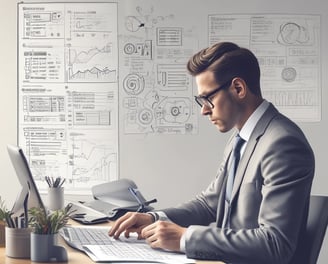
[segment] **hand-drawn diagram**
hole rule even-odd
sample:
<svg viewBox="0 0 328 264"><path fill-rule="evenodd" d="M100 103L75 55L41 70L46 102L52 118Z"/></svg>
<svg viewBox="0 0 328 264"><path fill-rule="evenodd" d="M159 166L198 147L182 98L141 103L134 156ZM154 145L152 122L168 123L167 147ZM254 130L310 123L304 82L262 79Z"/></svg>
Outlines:
<svg viewBox="0 0 328 264"><path fill-rule="evenodd" d="M117 170L117 157L114 149L110 149L114 142L104 142L107 144L99 144L98 140L90 135L76 132L70 134L70 139L71 145L68 146L69 152L70 153L68 163L69 161L70 176L68 179L70 183L74 183L75 186L82 188L98 182L100 181L105 182L116 179L115 174Z"/></svg>
<svg viewBox="0 0 328 264"><path fill-rule="evenodd" d="M111 14L105 11L99 10L96 12L89 12L88 10L79 12L69 11L67 13L67 22L70 30L66 33L68 37L66 43L68 50L68 82L83 82L87 81L92 82L117 82L117 66L111 68L110 66L115 64L115 56L117 56L117 44L115 40L113 43L113 27Z"/></svg>
<svg viewBox="0 0 328 264"><path fill-rule="evenodd" d="M131 32L137 32L143 30L145 31L147 37L149 32L151 34L154 34L152 33L156 25L160 24L169 20L169 21L174 19L174 14L170 14L166 16L162 15L155 15L155 9L151 4L147 9L144 4L144 6L139 5L135 7L136 15L127 15L125 18L125 27L126 31Z"/></svg>
<svg viewBox="0 0 328 264"><path fill-rule="evenodd" d="M292 82L295 81L296 77L297 77L297 73L295 68L291 67L287 67L282 69L282 76L281 74L282 79L288 82Z"/></svg>
<svg viewBox="0 0 328 264"><path fill-rule="evenodd" d="M280 25L280 32L278 35L278 39L277 37L278 42L284 45L298 45L296 44L302 45L308 43L310 40L309 32L309 28L306 27L294 22L287 22Z"/></svg>
<svg viewBox="0 0 328 264"><path fill-rule="evenodd" d="M144 43L126 43L124 47L124 54L135 57L139 57L145 59L152 59L152 40L145 40Z"/></svg>
<svg viewBox="0 0 328 264"><path fill-rule="evenodd" d="M144 79L143 77L135 73L136 74L131 74L127 75L123 81L123 88L127 94L132 95L136 95L141 94L145 87Z"/></svg>
<svg viewBox="0 0 328 264"><path fill-rule="evenodd" d="M321 118L321 97L320 26L320 16L316 15L282 15L276 14L246 15L224 15L218 14L209 16L209 44L222 40L235 42L254 51L258 58L262 71L261 84L264 97L280 108L280 110L293 119L300 121L319 121Z"/></svg>
<svg viewBox="0 0 328 264"><path fill-rule="evenodd" d="M19 3L19 143L26 153L34 176L38 185L45 187L44 176L60 176L66 178L65 188L69 191L80 192L90 189L90 185L117 179L118 143L118 53L117 26L117 3L61 3Z"/></svg>
<svg viewBox="0 0 328 264"><path fill-rule="evenodd" d="M192 80L186 69L186 62L196 49L195 36L186 28L178 27L174 20L175 16L171 14L165 15L155 15L156 11L152 6L147 9L141 6L135 6L135 14L128 14L125 18L125 32L121 38L123 51L124 68L121 68L120 75L122 79L122 98L124 125L124 133L129 134L151 133L160 134L197 134L197 120L193 100L193 85Z"/></svg>
<svg viewBox="0 0 328 264"><path fill-rule="evenodd" d="M156 78L157 76L157 84L161 90L167 91L171 90L172 91L186 91L190 87L192 80L191 81L191 76L187 74L186 67L184 64L158 64L157 67Z"/></svg>
<svg viewBox="0 0 328 264"><path fill-rule="evenodd" d="M105 57L108 56L112 53L110 44L100 49L96 48L91 48L90 50L78 52L76 49L70 48L69 49L68 78L70 82L84 81L86 80L96 82L116 82L116 69L109 69L105 62L109 59ZM101 64L106 64L100 67Z"/></svg>

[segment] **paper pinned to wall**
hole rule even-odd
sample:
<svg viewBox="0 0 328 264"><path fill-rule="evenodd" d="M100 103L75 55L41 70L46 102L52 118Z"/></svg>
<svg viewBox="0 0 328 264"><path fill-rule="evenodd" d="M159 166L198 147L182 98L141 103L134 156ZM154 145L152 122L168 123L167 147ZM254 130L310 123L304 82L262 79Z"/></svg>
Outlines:
<svg viewBox="0 0 328 264"><path fill-rule="evenodd" d="M129 2L128 8L124 9L124 15L121 21L120 41L121 55L120 75L122 86L120 93L122 109L123 125L123 132L128 135L135 134L154 135L165 134L176 134L180 135L189 134L198 134L198 121L199 109L195 107L194 100L193 78L188 73L186 67L187 61L198 49L198 43L194 25L187 19L181 20L176 11L172 7L169 12L159 6L164 3L157 3L141 1Z"/></svg>
<svg viewBox="0 0 328 264"><path fill-rule="evenodd" d="M261 69L261 86L264 98L272 102L282 112L295 121L312 122L317 122L321 120L321 63L320 40L320 15L290 14L215 14L208 17L209 45L219 41L231 41L236 43L253 51L256 55L259 61Z"/></svg>
<svg viewBox="0 0 328 264"><path fill-rule="evenodd" d="M45 185L44 179L45 175L66 178L65 190L79 192L90 191L90 186L118 178L118 52L117 21L117 3L19 3L18 8L18 67L19 71L18 80L19 145L23 148L28 158L35 180L40 188Z"/></svg>

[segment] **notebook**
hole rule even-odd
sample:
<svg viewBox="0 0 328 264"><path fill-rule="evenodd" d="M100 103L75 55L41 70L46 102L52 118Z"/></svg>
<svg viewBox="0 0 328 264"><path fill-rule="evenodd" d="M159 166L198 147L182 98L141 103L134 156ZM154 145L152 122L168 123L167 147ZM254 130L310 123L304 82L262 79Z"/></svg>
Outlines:
<svg viewBox="0 0 328 264"><path fill-rule="evenodd" d="M86 226L76 227L69 226L61 229L60 234L69 246L85 252L94 262L120 262L124 261L129 262L160 263L170 263L174 264L185 263L195 263L195 260L187 258L185 254L162 250L153 249L143 240L138 240L136 235L129 238L122 236L118 241L108 235L109 227Z"/></svg>

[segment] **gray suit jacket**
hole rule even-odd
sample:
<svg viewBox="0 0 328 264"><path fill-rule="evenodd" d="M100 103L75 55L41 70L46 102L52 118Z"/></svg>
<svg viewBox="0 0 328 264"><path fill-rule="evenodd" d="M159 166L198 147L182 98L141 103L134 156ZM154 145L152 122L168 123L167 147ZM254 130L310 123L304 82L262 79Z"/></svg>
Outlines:
<svg viewBox="0 0 328 264"><path fill-rule="evenodd" d="M176 207L163 210L172 221L188 228L186 234L186 253L188 257L197 259L220 260L231 263L267 264L300 263L298 259L299 255L297 249L300 245L300 238L305 229L308 211L309 199L314 172L315 164L313 151L304 135L297 125L278 112L274 106L271 104L257 124L247 144L236 173L234 186L231 199L230 228L222 228L225 203L225 189L228 159L231 153L233 134L226 147L223 158L216 177L205 191L192 200Z"/></svg>

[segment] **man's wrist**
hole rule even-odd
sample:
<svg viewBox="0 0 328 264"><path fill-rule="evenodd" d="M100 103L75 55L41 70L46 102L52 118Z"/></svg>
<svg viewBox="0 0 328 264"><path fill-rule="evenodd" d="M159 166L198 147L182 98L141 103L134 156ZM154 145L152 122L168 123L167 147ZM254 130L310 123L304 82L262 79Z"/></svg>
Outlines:
<svg viewBox="0 0 328 264"><path fill-rule="evenodd" d="M152 218L153 223L159 220L159 215L155 212L147 212L147 214L149 214Z"/></svg>
<svg viewBox="0 0 328 264"><path fill-rule="evenodd" d="M163 221L167 221L172 222L163 211L150 211L146 213L152 215L154 222L159 221L157 220Z"/></svg>

